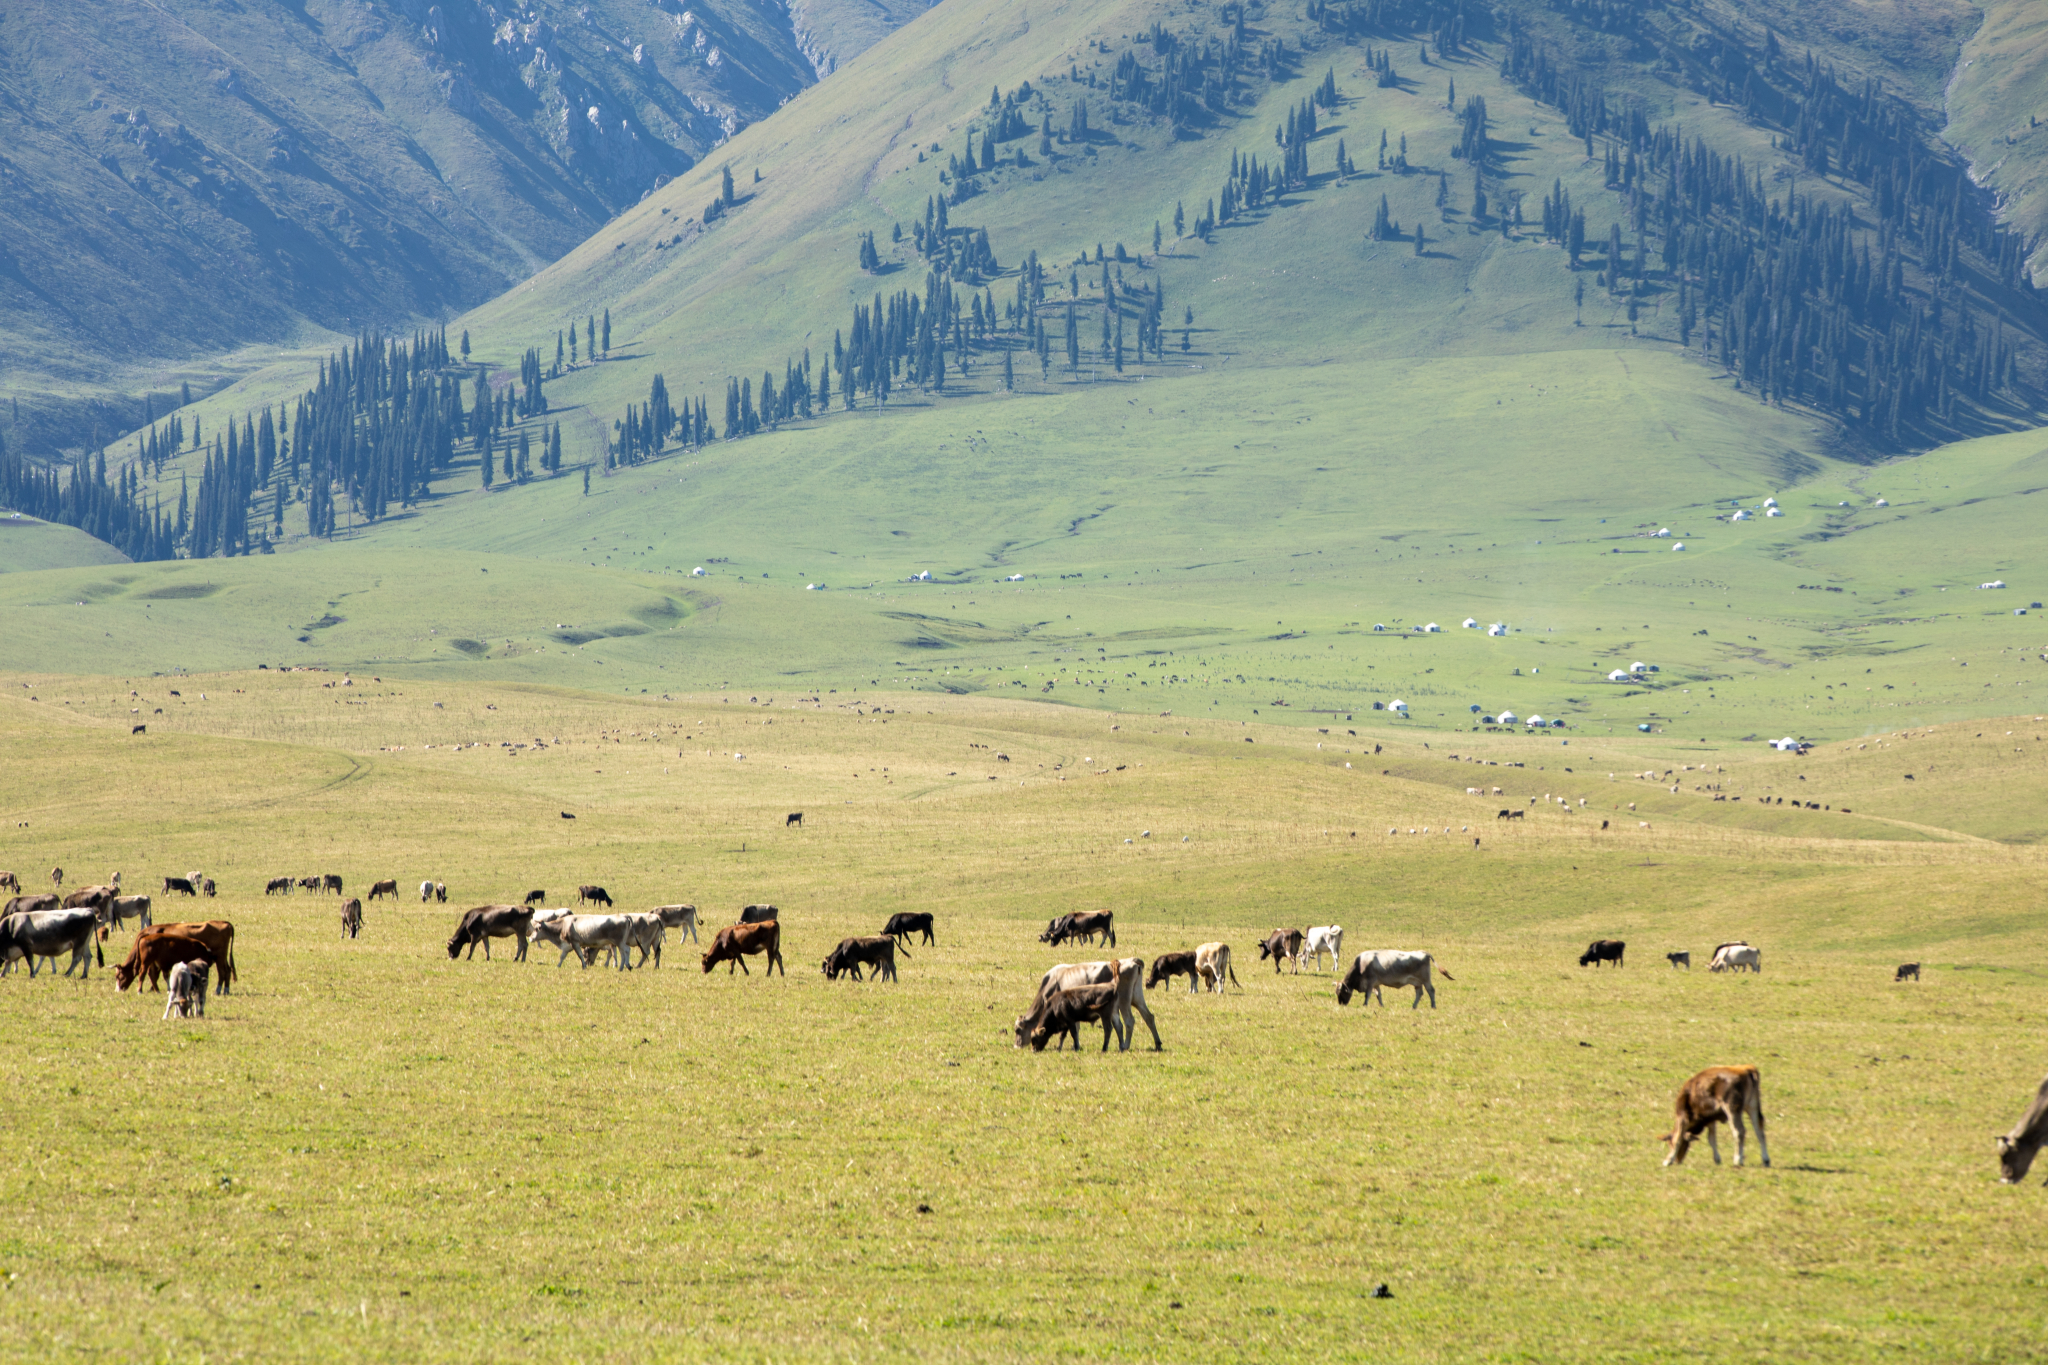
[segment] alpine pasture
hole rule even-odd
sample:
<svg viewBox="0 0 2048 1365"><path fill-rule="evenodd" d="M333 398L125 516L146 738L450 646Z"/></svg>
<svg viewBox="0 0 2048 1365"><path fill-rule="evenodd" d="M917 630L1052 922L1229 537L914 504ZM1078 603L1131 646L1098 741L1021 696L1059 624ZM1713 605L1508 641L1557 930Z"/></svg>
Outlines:
<svg viewBox="0 0 2048 1365"><path fill-rule="evenodd" d="M2042 770L2031 716L1855 739L1799 756L1726 748L1712 762L1664 740L1342 732L894 691L614 697L529 685L257 670L179 677L0 678L0 760L14 800L0 862L29 878L207 873L218 900L157 899L156 919L232 918L243 981L200 1020L163 1023L160 999L20 970L1 984L7 1128L28 1158L8 1165L0 1223L8 1330L29 1354L428 1359L483 1356L1133 1358L1813 1357L2035 1354L2042 1245L2035 1189L1999 1187L1992 1144L2038 1082L2039 854L1998 838L2007 808L2038 801ZM451 962L442 946L463 908L545 890L564 905L580 882L604 883L624 910L690 900L714 928L754 900L781 906L788 978L700 973L696 945L670 942L660 971L476 959ZM1045 965L1094 953L1034 941L1056 912L1114 908L1122 955L1232 942L1242 990L1151 993L1166 1050L1029 1054L1009 1034ZM1348 949L1426 947L1449 972L1435 1010L1336 1004L1332 974L1274 973L1251 949L1269 927L1336 922ZM1720 1061L1760 1065L1774 1166L1659 1165L1678 1082ZM826 983L817 960L901 908L936 912L938 944L899 957L899 983ZM338 897L261 895L271 875L446 881L449 904L374 903L359 941L340 937ZM1712 945L1740 936L1765 950L1761 976L1708 974ZM1631 944L1623 971L1572 965L1601 936ZM1930 809L1892 771L1908 761L1948 785ZM1849 816L1761 799L1821 790ZM1892 984L1898 961L1924 962L1921 983Z"/></svg>

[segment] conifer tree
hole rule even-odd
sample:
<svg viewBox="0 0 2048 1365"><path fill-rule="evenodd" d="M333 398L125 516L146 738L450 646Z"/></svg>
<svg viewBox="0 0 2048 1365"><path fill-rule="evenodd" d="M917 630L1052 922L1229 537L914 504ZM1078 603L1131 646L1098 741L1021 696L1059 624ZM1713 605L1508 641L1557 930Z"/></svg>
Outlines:
<svg viewBox="0 0 2048 1365"><path fill-rule="evenodd" d="M608 306L603 313L601 354L608 358L611 333L611 323Z"/></svg>
<svg viewBox="0 0 2048 1365"><path fill-rule="evenodd" d="M723 206L729 208L735 203L735 191L733 178L729 166L721 168L721 186L719 203Z"/></svg>

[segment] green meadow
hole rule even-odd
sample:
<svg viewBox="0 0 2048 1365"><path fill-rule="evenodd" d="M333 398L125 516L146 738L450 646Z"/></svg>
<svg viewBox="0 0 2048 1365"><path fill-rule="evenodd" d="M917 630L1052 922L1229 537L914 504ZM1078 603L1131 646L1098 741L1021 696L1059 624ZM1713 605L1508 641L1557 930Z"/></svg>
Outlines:
<svg viewBox="0 0 2048 1365"><path fill-rule="evenodd" d="M1992 1147L2040 1077L2025 1030L2042 1005L2039 854L2006 812L2039 804L2041 737L1952 726L1712 764L1655 735L1559 747L1517 736L1368 737L920 692L630 698L522 684L252 671L169 678L9 677L0 691L0 763L11 798L0 858L32 887L62 864L68 886L121 871L130 888L200 867L221 897L157 902L157 917L233 919L241 981L200 1020L163 1023L161 997L51 976L0 982L5 1122L21 1155L0 1174L0 1318L25 1357L326 1358L1598 1359L2035 1358L2041 1329L2038 1190L1997 1186ZM789 976L702 974L693 944L670 941L658 971L448 958L442 944L464 906L603 882L626 909L688 899L715 925L755 899L781 906ZM1114 908L1122 954L1231 942L1239 984L1222 995L1151 994L1165 1051L1026 1053L1009 1028L1055 951L1034 942L1046 918L1074 908ZM1269 927L1336 922L1358 949L1427 947L1439 960L1438 1008L1336 1006L1329 974L1275 973L1252 949ZM1759 1064L1774 1165L1660 1167L1672 1092L1704 1064ZM897 984L824 982L815 965L833 943L908 907L938 914L938 946L911 949ZM335 898L261 896L269 876L330 872L407 889L370 907L363 939L340 939ZM1764 948L1761 976L1705 972L1713 944L1740 936ZM1624 970L1573 966L1590 937L1627 939ZM449 905L415 903L419 879L446 881ZM1904 960L1925 963L1920 984L1891 984ZM1902 792L1902 764L1941 786ZM1788 791L1829 811L1761 804Z"/></svg>

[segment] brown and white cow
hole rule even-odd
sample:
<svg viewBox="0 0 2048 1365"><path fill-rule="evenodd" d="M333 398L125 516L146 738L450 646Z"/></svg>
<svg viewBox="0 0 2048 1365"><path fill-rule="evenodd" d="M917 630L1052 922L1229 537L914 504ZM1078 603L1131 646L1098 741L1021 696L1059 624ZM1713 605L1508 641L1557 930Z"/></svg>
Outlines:
<svg viewBox="0 0 2048 1365"><path fill-rule="evenodd" d="M711 947L702 956L702 970L708 974L720 962L731 962L742 971L751 974L744 961L745 956L766 953L767 971L771 975L780 966L786 978L786 969L780 949L779 922L771 920L764 923L731 925L719 930Z"/></svg>
<svg viewBox="0 0 2048 1365"><path fill-rule="evenodd" d="M1163 1045L1145 996L1144 959L1134 958L1076 964L1057 964L1044 973L1029 1010L1015 1024L1016 1045L1020 1047L1029 1046L1031 1029L1037 1017L1054 995L1061 991L1085 986L1114 984L1118 991L1117 1017L1121 1047L1127 1051L1134 1034L1133 1011L1144 1019L1154 1039L1156 1050L1163 1050Z"/></svg>
<svg viewBox="0 0 2048 1365"><path fill-rule="evenodd" d="M1738 971L1746 969L1755 973L1761 973L1761 951L1742 941L1735 941L1718 945L1709 964L1709 972Z"/></svg>
<svg viewBox="0 0 2048 1365"><path fill-rule="evenodd" d="M2024 1179L2039 1149L2048 1138L2048 1080L2043 1080L2029 1109L2008 1133L1997 1138L2001 1170L2001 1183L2014 1184Z"/></svg>
<svg viewBox="0 0 2048 1365"><path fill-rule="evenodd" d="M1665 1137L1671 1148L1663 1164L1669 1166L1682 1163L1690 1145L1704 1132L1716 1164L1721 1164L1714 1126L1728 1121L1737 1135L1735 1165L1744 1165L1746 1150L1746 1119L1754 1124L1764 1167L1770 1165L1761 1100L1760 1073L1755 1066L1715 1066L1699 1072L1687 1081L1677 1096L1673 1128Z"/></svg>
<svg viewBox="0 0 2048 1365"><path fill-rule="evenodd" d="M1299 973L1301 951L1305 936L1302 930L1293 928L1275 928L1259 944L1260 960L1272 959L1276 975L1283 960L1293 963Z"/></svg>
<svg viewBox="0 0 2048 1365"><path fill-rule="evenodd" d="M1196 955L1197 974L1204 987L1221 994L1226 975L1232 984L1241 986L1234 974L1230 944L1222 942L1213 942L1197 946Z"/></svg>

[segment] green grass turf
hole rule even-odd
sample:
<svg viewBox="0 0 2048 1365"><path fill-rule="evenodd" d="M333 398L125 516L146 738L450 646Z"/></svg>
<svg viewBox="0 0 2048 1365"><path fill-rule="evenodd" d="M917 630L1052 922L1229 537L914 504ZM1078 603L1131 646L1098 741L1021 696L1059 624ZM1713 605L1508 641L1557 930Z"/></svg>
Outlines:
<svg viewBox="0 0 2048 1365"><path fill-rule="evenodd" d="M0 1318L24 1354L374 1359L640 1357L1835 1359L2039 1355L2040 1190L1997 1187L1991 1145L2040 1079L2036 854L1972 841L1970 804L1926 838L1840 837L1843 825L1730 830L1696 818L1729 808L1687 791L1641 829L1538 805L1523 825L1443 837L1378 832L1467 819L1462 785L1480 770L1519 801L1557 787L1550 745L1481 736L1483 771L1413 740L1388 746L1374 771L1299 731L903 693L815 704L632 700L521 686L246 673L179 679L10 678L0 690L0 767L13 798L0 865L130 884L200 866L224 891L205 904L158 900L158 918L232 918L243 983L202 1022L160 1023L161 999L48 977L0 982L9 1162L0 1165ZM673 941L660 972L448 961L441 944L462 906L601 880L630 908L684 898L720 915L757 898L783 906L790 977L705 977ZM1052 912L1113 906L1124 953L1233 942L1241 992L1153 997L1166 1052L1032 1056L1011 1047L1007 1024L1054 953L1031 940ZM1329 977L1273 975L1251 951L1268 926L1344 923L1348 947L1428 947L1449 972L1435 1009L1336 1007ZM1760 1064L1774 1168L1658 1167L1672 1091L1703 1064ZM897 985L826 984L814 965L831 943L905 907L939 914L939 946L912 949ZM264 878L322 872L450 883L450 906L373 903L362 941L338 940L334 899L262 899ZM1953 727L1892 744L2014 802L2038 802L2042 775ZM1808 758L1813 781L1888 791L1895 755L1846 744ZM1764 948L1761 977L1709 975L1705 951L1739 934ZM1755 791L1783 774L1775 756L1732 761L1718 780ZM1571 965L1592 936L1630 941L1625 971ZM160 705L181 719L131 738L127 708ZM1628 739L1591 755L1620 769L1659 745ZM1926 979L1893 987L1892 964L1918 959ZM1702 965L1678 974L1658 954L1684 946Z"/></svg>

